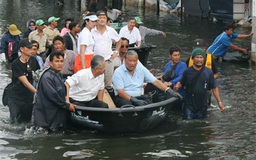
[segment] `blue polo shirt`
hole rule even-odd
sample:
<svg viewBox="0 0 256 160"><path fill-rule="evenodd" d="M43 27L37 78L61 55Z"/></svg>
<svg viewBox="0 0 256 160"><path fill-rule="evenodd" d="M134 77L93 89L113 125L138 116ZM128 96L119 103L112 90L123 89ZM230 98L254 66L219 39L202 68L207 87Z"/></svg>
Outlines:
<svg viewBox="0 0 256 160"><path fill-rule="evenodd" d="M212 54L217 57L223 57L229 46L232 44L231 39L234 39L238 37L238 34L234 33L233 32L231 36L229 36L225 33L227 32L224 32L222 33L218 36L216 38L212 44L213 45L209 46L207 50Z"/></svg>
<svg viewBox="0 0 256 160"><path fill-rule="evenodd" d="M116 69L112 78L113 83L115 91L116 96L117 94L117 90L124 89L125 92L131 96L135 96L133 97L139 96L141 95L142 87L143 89L143 84L144 82L153 83L156 79L149 71L148 69L143 66L143 65L138 63L132 76L125 66L125 64L122 65Z"/></svg>
<svg viewBox="0 0 256 160"><path fill-rule="evenodd" d="M182 77L182 75L185 69L187 69L187 67L186 63L185 63L181 61L180 61L175 65L177 65L175 69L175 74L174 78L170 81L173 85L173 86L178 82L179 82ZM171 61L170 61L166 64L164 72L165 74L168 70L169 72L169 69L173 68L175 66L173 66ZM187 92L182 88L181 87L178 91L184 98L186 94L185 92Z"/></svg>

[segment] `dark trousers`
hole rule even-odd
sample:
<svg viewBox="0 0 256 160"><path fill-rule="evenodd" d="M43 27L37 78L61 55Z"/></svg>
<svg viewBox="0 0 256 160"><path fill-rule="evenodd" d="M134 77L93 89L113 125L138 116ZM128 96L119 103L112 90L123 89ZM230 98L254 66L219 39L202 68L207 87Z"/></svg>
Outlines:
<svg viewBox="0 0 256 160"><path fill-rule="evenodd" d="M77 101L71 98L70 97L70 102L74 104L88 107L95 107L104 108L108 108L108 104L104 102L97 99L94 99L90 101Z"/></svg>
<svg viewBox="0 0 256 160"><path fill-rule="evenodd" d="M31 98L31 102L21 101L15 99L9 98L8 103L10 114L10 122L13 124L15 124L23 122L27 122L31 121L32 111L33 107L32 100Z"/></svg>
<svg viewBox="0 0 256 160"><path fill-rule="evenodd" d="M198 111L194 111L187 105L184 106L184 110L183 113L184 111L183 118L183 119L187 120L198 119L202 119L206 118L207 112L207 107L203 107L202 109Z"/></svg>
<svg viewBox="0 0 256 160"><path fill-rule="evenodd" d="M131 101L126 99L124 99L118 96L116 96L114 100L116 106L119 108L125 105L127 106L128 105L133 105ZM147 104L151 104L152 103L150 99L149 98L144 96L145 95L140 95L142 96L134 97L140 100L143 100L147 102Z"/></svg>

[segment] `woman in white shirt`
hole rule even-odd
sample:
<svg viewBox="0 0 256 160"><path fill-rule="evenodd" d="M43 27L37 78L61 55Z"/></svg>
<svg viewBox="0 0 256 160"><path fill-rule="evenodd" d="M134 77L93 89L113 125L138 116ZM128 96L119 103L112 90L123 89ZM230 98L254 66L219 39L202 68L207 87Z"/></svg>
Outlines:
<svg viewBox="0 0 256 160"><path fill-rule="evenodd" d="M91 33L91 29L95 27L97 22L98 18L94 13L90 13L83 17L84 22L83 25L84 26L83 30L79 33L78 40L78 50L79 54L76 59L74 66L74 73L75 73L80 70L86 68L90 68L90 63L94 55L94 50L93 52L94 45L94 41Z"/></svg>

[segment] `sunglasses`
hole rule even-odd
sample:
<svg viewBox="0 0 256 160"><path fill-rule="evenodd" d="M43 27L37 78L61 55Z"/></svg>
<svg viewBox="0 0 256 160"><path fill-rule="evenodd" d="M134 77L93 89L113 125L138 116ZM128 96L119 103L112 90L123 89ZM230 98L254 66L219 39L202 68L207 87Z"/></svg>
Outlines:
<svg viewBox="0 0 256 160"><path fill-rule="evenodd" d="M121 48L125 48L124 47L128 48L130 46L128 45L124 45L126 46L122 45L121 44Z"/></svg>

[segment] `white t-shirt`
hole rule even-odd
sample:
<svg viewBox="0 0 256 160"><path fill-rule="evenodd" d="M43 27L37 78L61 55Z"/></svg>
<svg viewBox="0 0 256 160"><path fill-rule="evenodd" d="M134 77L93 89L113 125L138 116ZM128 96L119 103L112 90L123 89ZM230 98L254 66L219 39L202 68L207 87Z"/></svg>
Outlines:
<svg viewBox="0 0 256 160"><path fill-rule="evenodd" d="M113 53L112 49L112 45L113 41L116 42L118 42L120 39L120 37L116 31L116 30L110 27L106 26L106 31L102 34L99 32L98 32L96 27L92 29L92 31L91 32L95 42L94 50L94 54L103 56L105 60L108 60L111 56Z"/></svg>
<svg viewBox="0 0 256 160"><path fill-rule="evenodd" d="M139 41L141 41L141 37L139 29L135 27L133 29L131 32L128 30L128 26L123 26L125 27L122 27L119 33L120 38L121 37L124 37L128 39L129 40L129 44L131 44L135 43Z"/></svg>
<svg viewBox="0 0 256 160"><path fill-rule="evenodd" d="M117 9L112 9L112 13L108 12L107 11L107 16L114 21L115 20L117 19L117 15L118 15L120 11Z"/></svg>
<svg viewBox="0 0 256 160"><path fill-rule="evenodd" d="M78 42L77 49L78 47L78 52L80 55L80 45L85 45L87 46L85 52L85 54L92 54L94 53L93 49L94 51L94 40L91 33L88 29L88 28L85 27L79 34L78 36L78 40L77 44Z"/></svg>
<svg viewBox="0 0 256 160"><path fill-rule="evenodd" d="M94 77L91 71L91 68L86 68L88 69L83 69L79 71L75 74L68 78L66 81L70 86L70 97L75 100L78 101L89 101L93 99L98 95L98 91L104 89L104 74Z"/></svg>

